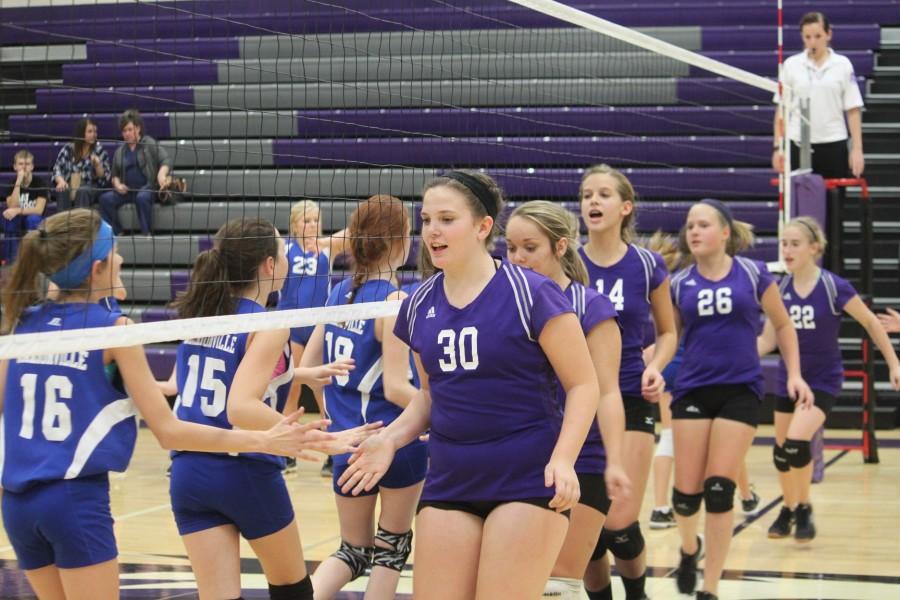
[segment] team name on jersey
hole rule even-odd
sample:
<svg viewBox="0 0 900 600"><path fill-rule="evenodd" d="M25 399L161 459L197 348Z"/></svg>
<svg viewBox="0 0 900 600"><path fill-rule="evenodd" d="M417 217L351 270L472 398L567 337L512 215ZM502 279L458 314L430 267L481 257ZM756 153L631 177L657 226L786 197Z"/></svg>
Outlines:
<svg viewBox="0 0 900 600"><path fill-rule="evenodd" d="M80 351L82 352L75 352L62 354L35 356L21 358L16 360L20 364L30 364L59 366L73 368L81 371L85 371L89 368L87 363L90 352Z"/></svg>
<svg viewBox="0 0 900 600"><path fill-rule="evenodd" d="M350 332L357 334L363 334L366 322L365 320L351 320L337 324L342 328Z"/></svg>
<svg viewBox="0 0 900 600"><path fill-rule="evenodd" d="M237 341L237 335L226 334L226 335L201 338L183 341L186 345L190 345L221 350L229 353L234 354Z"/></svg>

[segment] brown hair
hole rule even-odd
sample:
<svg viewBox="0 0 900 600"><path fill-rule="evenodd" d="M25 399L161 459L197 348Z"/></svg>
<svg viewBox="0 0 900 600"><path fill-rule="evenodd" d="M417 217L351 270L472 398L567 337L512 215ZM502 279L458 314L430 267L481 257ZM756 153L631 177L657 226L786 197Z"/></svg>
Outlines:
<svg viewBox="0 0 900 600"><path fill-rule="evenodd" d="M643 244L646 248L661 255L669 271L673 272L682 266L683 258L679 246L679 241L674 237L658 229L652 236L646 239Z"/></svg>
<svg viewBox="0 0 900 600"><path fill-rule="evenodd" d="M76 124L73 139L72 141L74 150L74 160L81 160L87 142L85 140L86 131L89 125L97 125L89 118L86 117L79 120ZM96 140L87 151L91 152L96 144Z"/></svg>
<svg viewBox="0 0 900 600"><path fill-rule="evenodd" d="M566 251L559 261L567 277L584 285L588 285L588 275L586 267L577 250L579 243L579 230L578 221L574 214L559 204L541 200L536 200L525 203L514 210L509 219L519 217L528 219L536 224L548 239L554 254L559 240L564 239L568 240Z"/></svg>
<svg viewBox="0 0 900 600"><path fill-rule="evenodd" d="M132 124L139 129L142 136L145 134L144 127L144 123L139 111L132 108L123 112L119 119L119 128L121 132L128 124Z"/></svg>
<svg viewBox="0 0 900 600"><path fill-rule="evenodd" d="M5 334L12 332L24 309L43 298L43 287L40 274L48 276L58 272L91 247L100 227L101 217L97 212L82 207L50 216L43 221L37 229L29 231L23 236L16 261L13 266L11 275L2 291L3 316L0 331ZM83 289L88 278L77 289Z"/></svg>
<svg viewBox="0 0 900 600"><path fill-rule="evenodd" d="M800 21L799 26L802 32L803 27L810 24L820 24L826 34L830 32L831 28L828 18L821 12L807 12L802 17Z"/></svg>
<svg viewBox="0 0 900 600"><path fill-rule="evenodd" d="M579 186L579 203L583 196L583 187L586 180L591 176L600 174L612 177L616 183L616 190L623 202L630 202L633 208L631 212L623 217L620 230L621 239L626 243L630 243L637 237L636 233L635 224L637 205L637 197L634 189L631 183L627 177L619 171L606 164L599 164L588 168L584 173Z"/></svg>
<svg viewBox="0 0 900 600"><path fill-rule="evenodd" d="M719 222L722 227L729 227L729 236L726 242L726 252L729 256L733 256L753 246L755 240L753 232L753 226L748 223L734 219L729 223L721 211L717 209L712 205L706 204L712 208L717 217ZM688 263L694 261L688 245L686 236L687 230L686 223L682 228L679 234L679 249L685 262ZM704 204L699 202L695 204Z"/></svg>
<svg viewBox="0 0 900 600"><path fill-rule="evenodd" d="M388 195L376 195L359 204L351 215L347 231L349 246L354 272L352 279L349 303L352 303L359 288L378 265L395 252L400 252L409 226L409 214L407 209L399 199Z"/></svg>
<svg viewBox="0 0 900 600"><path fill-rule="evenodd" d="M815 258L821 257L824 253L827 243L825 235L819 223L813 217L807 216L801 216L795 218L788 222L784 229L792 226L802 232L810 244L816 243L820 246Z"/></svg>
<svg viewBox="0 0 900 600"><path fill-rule="evenodd" d="M494 219L492 230L485 239L485 245L488 250L492 249L494 240L500 232L499 218L503 213L505 202L504 193L494 179L483 173L463 170L459 171L476 179L485 186L494 199L496 204L498 217ZM458 192L464 196L471 211L477 220L488 216L487 209L473 192L462 183L454 179L438 176L428 182L423 189L423 196L429 190L436 187L446 186Z"/></svg>
<svg viewBox="0 0 900 600"><path fill-rule="evenodd" d="M249 219L237 218L229 221L219 229L214 238L214 247L200 253L195 260L187 290L178 294L171 305L176 308L180 317L186 318L233 314L237 305L235 297L239 295L251 284L257 281L259 267L268 258L276 259L279 251L277 231L269 221L262 219Z"/></svg>

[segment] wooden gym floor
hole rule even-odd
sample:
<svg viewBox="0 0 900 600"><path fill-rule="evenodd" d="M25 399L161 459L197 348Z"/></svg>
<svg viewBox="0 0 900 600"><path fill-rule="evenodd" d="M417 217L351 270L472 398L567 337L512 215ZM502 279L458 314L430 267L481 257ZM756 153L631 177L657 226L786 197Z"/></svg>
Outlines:
<svg viewBox="0 0 900 600"><path fill-rule="evenodd" d="M759 515L748 519L736 514L734 539L720 591L723 600L803 599L854 600L900 597L900 562L896 545L900 536L900 432L879 432L881 464L863 465L861 453L828 449L825 481L812 489L818 536L811 544L800 546L792 540L767 540L766 532L781 506L771 454L771 427L763 426L747 460L751 479L762 498ZM116 519L116 533L120 550L122 598L196 599L191 571L170 510L166 469L168 459L147 430L142 428L131 468L123 475L112 475L112 511ZM305 463L286 478L293 497L305 553L310 568L335 550L339 542L337 517L333 502L330 479L319 476L320 464ZM647 590L653 600L679 598L672 575L678 556L677 530L652 531L646 526L653 498L649 489L642 514L650 568ZM0 599L33 599L4 533L0 531ZM244 598L252 599L267 598L265 578L247 543L242 543ZM860 439L857 431L828 431L828 443L855 443ZM349 586L340 599L361 599L366 580L361 578ZM408 565L397 598L410 598L412 565ZM625 597L617 577L614 581L614 597Z"/></svg>

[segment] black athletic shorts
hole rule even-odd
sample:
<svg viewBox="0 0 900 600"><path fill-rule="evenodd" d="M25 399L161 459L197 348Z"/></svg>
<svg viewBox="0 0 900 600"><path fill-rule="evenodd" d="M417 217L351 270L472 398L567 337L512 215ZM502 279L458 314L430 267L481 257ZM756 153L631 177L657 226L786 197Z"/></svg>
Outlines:
<svg viewBox="0 0 900 600"><path fill-rule="evenodd" d="M611 501L608 494L603 474L589 473L577 473L580 489L580 496L579 503L596 510L604 515L608 515L609 509L611 505Z"/></svg>
<svg viewBox="0 0 900 600"><path fill-rule="evenodd" d="M417 508L417 515L423 508L432 507L442 510L466 512L482 519L486 519L493 510L502 505L515 502L533 505L553 512L557 512L555 509L549 507L549 503L553 498L525 498L523 499L492 501L420 501ZM568 519L570 516L570 510L559 512Z"/></svg>
<svg viewBox="0 0 900 600"><path fill-rule="evenodd" d="M625 430L643 432L655 435L655 418L652 403L639 396L623 395L623 400L625 415Z"/></svg>
<svg viewBox="0 0 900 600"><path fill-rule="evenodd" d="M849 165L849 151L847 139L834 142L817 144L812 144L811 166L812 172L820 175L825 178L842 178L850 176ZM798 145L791 141L791 170L800 168L800 150Z"/></svg>
<svg viewBox="0 0 900 600"><path fill-rule="evenodd" d="M837 398L829 393L818 390L813 390L814 396L814 405L823 411L826 416L829 414L836 403ZM795 402L791 399L785 396L778 396L776 398L774 411L778 412L787 413L793 413L795 409Z"/></svg>
<svg viewBox="0 0 900 600"><path fill-rule="evenodd" d="M713 419L717 418L737 421L756 427L759 421L760 400L750 387L744 384L728 384L724 385L714 385L693 389L672 404L672 419Z"/></svg>

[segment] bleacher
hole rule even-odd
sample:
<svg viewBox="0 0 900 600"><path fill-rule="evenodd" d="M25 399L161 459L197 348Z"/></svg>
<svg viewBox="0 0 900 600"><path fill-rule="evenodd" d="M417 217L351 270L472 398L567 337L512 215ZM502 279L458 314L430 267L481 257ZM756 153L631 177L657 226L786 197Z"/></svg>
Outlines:
<svg viewBox="0 0 900 600"><path fill-rule="evenodd" d="M438 2L337 0L326 4L295 0L188 0L173 2L0 9L3 77L22 81L0 106L0 127L9 131L0 142L0 164L7 165L20 147L35 153L36 171L47 171L80 115L91 114L109 151L118 144L117 114L131 106L143 111L146 133L160 140L174 158L176 174L187 179L192 196L174 207L155 206L154 238L123 236L120 241L133 317L149 321L172 317L164 306L186 283L191 262L226 218L249 214L265 217L286 230L291 201L306 196L322 201L325 231L343 228L355 200L386 192L414 203L427 178L447 167L484 168L500 182L514 203L539 198L574 203L583 167L604 161L626 171L639 193L638 229L678 231L690 202L709 195L730 202L737 218L753 223L761 241L750 255L763 261L776 259L776 196L770 166L773 107L768 93L632 47L502 0ZM569 4L759 75L776 76L775 6L763 0L614 3L573 1ZM898 0L844 2L800 0L785 8L786 53L802 47L794 24L809 10L824 10L836 26L835 47L853 61L864 95L875 69L882 24L900 20ZM157 375L167 374L171 349L152 350ZM125 209L122 224L136 231L136 217ZM13 181L7 169L0 176L0 187Z"/></svg>

